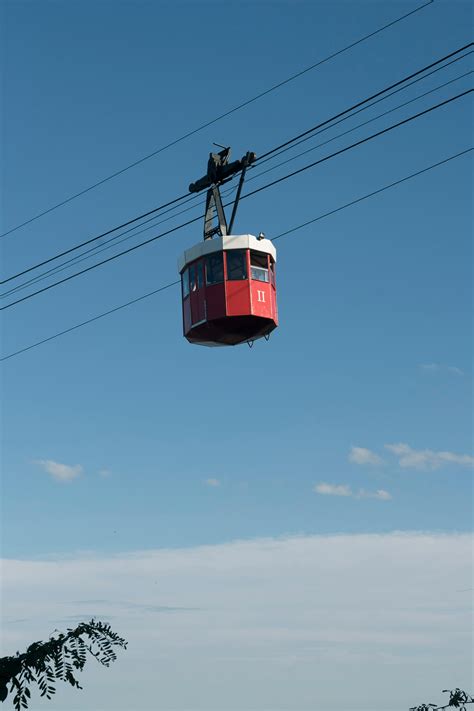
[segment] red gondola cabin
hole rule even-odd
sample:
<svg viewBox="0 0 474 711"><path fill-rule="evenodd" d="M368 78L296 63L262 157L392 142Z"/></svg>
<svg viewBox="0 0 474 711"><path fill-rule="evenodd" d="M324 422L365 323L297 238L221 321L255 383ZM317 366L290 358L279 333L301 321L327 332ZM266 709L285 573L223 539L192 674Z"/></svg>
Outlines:
<svg viewBox="0 0 474 711"><path fill-rule="evenodd" d="M199 345L214 346L235 345L268 336L278 325L275 272L276 258L276 249L270 240L249 235L224 235L202 241L185 252L178 264L182 285L183 331L188 341Z"/></svg>

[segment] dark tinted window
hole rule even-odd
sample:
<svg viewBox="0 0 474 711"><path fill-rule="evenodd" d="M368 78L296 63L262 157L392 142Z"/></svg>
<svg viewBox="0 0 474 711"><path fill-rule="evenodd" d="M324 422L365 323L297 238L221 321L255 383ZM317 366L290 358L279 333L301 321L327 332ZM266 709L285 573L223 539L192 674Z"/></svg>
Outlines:
<svg viewBox="0 0 474 711"><path fill-rule="evenodd" d="M275 271L275 264L272 258L270 258L270 268L271 278L271 282L275 287L276 282Z"/></svg>
<svg viewBox="0 0 474 711"><path fill-rule="evenodd" d="M182 290L183 298L184 298L189 295L189 276L188 269L187 269L183 272L182 277Z"/></svg>
<svg viewBox="0 0 474 711"><path fill-rule="evenodd" d="M227 280L241 280L247 278L246 251L244 250L229 250L226 252L227 258Z"/></svg>
<svg viewBox="0 0 474 711"><path fill-rule="evenodd" d="M193 292L196 290L196 272L195 265L193 265L189 267L189 283L190 291Z"/></svg>
<svg viewBox="0 0 474 711"><path fill-rule="evenodd" d="M251 251L250 255L251 265L263 268L268 268L268 255L265 253Z"/></svg>
<svg viewBox="0 0 474 711"><path fill-rule="evenodd" d="M262 253L251 251L250 255L251 267L251 278L258 281L267 282L269 281L268 268L268 257L266 253Z"/></svg>
<svg viewBox="0 0 474 711"><path fill-rule="evenodd" d="M196 266L197 278L197 287L198 289L202 288L203 284L203 280L204 276L203 271L203 262L201 261L199 262L198 262Z"/></svg>
<svg viewBox="0 0 474 711"><path fill-rule="evenodd" d="M224 281L223 255L222 252L216 252L208 255L206 259L206 284L214 284L219 283Z"/></svg>

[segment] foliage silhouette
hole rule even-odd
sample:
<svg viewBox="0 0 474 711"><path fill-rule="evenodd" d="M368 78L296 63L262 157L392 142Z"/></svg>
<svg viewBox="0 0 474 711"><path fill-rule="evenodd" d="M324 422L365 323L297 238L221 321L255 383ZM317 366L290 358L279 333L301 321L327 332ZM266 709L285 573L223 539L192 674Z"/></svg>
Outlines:
<svg viewBox="0 0 474 711"><path fill-rule="evenodd" d="M410 708L409 711L441 711L445 709L452 708L460 709L458 711L469 711L466 707L467 704L474 704L474 698L461 689L457 688L453 690L444 689L442 693L449 693L450 697L448 703L445 705L439 705L431 703L426 704L426 703Z"/></svg>
<svg viewBox="0 0 474 711"><path fill-rule="evenodd" d="M22 711L28 707L28 701L31 697L29 686L34 682L38 685L41 694L50 700L55 691L55 682L59 680L70 683L73 687L82 688L73 673L83 670L88 651L98 662L107 667L118 658L113 648L119 646L126 649L128 643L113 631L108 624L93 619L88 623L81 623L75 629L69 628L65 634L60 633L56 636L51 636L47 642L35 642L29 646L25 653L0 658L0 701L5 701L10 693L15 693L13 700L15 711Z"/></svg>
<svg viewBox="0 0 474 711"><path fill-rule="evenodd" d="M10 693L16 692L12 702L16 711L21 711L28 708L28 701L31 697L29 686L33 682L38 685L41 695L51 699L56 690L54 685L57 680L68 682L74 687L82 689L72 670L80 671L84 668L88 652L104 666L109 666L117 657L113 647L119 646L126 649L128 643L112 630L108 624L93 619L88 623L80 623L75 629L69 628L65 634L60 633L56 636L51 636L48 642L35 642L29 646L26 653L0 658L0 701L4 702ZM449 693L450 697L448 703L444 705L425 703L410 708L409 711L443 711L449 708L455 708L461 711L468 711L467 705L474 704L474 698L463 690L456 688L454 690L444 689L442 693Z"/></svg>

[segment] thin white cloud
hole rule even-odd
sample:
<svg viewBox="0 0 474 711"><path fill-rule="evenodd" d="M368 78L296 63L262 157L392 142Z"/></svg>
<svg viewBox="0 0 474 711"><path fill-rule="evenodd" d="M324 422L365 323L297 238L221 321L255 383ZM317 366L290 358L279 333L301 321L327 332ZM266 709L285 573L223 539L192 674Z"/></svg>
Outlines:
<svg viewBox="0 0 474 711"><path fill-rule="evenodd" d="M99 476L103 478L110 478L112 475L112 473L110 469L104 468L105 469L100 469L98 472Z"/></svg>
<svg viewBox="0 0 474 711"><path fill-rule="evenodd" d="M361 488L357 494L357 498L370 498L385 501L391 500L392 497L390 493L383 489L379 489L373 492L362 489Z"/></svg>
<svg viewBox="0 0 474 711"><path fill-rule="evenodd" d="M322 482L314 486L314 491L319 494L325 495L350 497L352 494L351 488L347 485L333 485L326 483Z"/></svg>
<svg viewBox="0 0 474 711"><path fill-rule="evenodd" d="M386 444L385 448L394 454L398 457L400 467L404 468L427 469L434 470L449 464L460 466L474 467L474 457L466 454L458 454L448 451L436 451L428 449L420 450L414 449L405 443L396 443L394 444Z"/></svg>
<svg viewBox="0 0 474 711"><path fill-rule="evenodd" d="M73 466L57 462L53 460L35 460L41 466L43 470L50 474L52 478L59 482L65 483L74 480L82 474L83 470L82 465L75 465Z"/></svg>
<svg viewBox="0 0 474 711"><path fill-rule="evenodd" d="M419 366L423 371L433 373L438 372L440 369L440 365L435 363L428 363L424 364L420 364L420 366Z"/></svg>
<svg viewBox="0 0 474 711"><path fill-rule="evenodd" d="M6 623L2 637L2 655L25 649L33 640L46 639L55 628L63 630L72 624L64 618L89 619L89 615L111 619L113 629L128 640L128 651L119 650L117 661L106 669L88 659L82 692L58 683L55 705L60 709L119 711L165 709L203 711L332 709L336 711L386 711L407 708L420 698L420 663L423 668L423 689L441 691L447 679L470 679L472 662L470 607L457 590L471 587L472 536L468 534L408 533L314 536L254 540L188 548L152 550L104 556L82 555L45 560L4 560L2 564L2 616ZM43 709L37 693L30 706ZM27 616L28 623L11 624ZM149 684L159 673L159 684Z"/></svg>
<svg viewBox="0 0 474 711"><path fill-rule="evenodd" d="M390 493L382 489L379 489L375 491L367 491L363 489L354 492L349 485L344 484L334 485L325 482L321 482L313 487L314 492L323 495L350 497L358 499L368 498L386 501L392 499Z"/></svg>
<svg viewBox="0 0 474 711"><path fill-rule="evenodd" d="M446 365L435 363L428 363L424 364L420 364L420 369L427 373L435 374L441 372L449 372L459 376L463 376L464 372L459 367L455 366Z"/></svg>
<svg viewBox="0 0 474 711"><path fill-rule="evenodd" d="M352 446L350 452L348 456L349 461L356 464L361 465L381 466L384 463L382 458L374 452L369 449L361 447Z"/></svg>
<svg viewBox="0 0 474 711"><path fill-rule="evenodd" d="M221 483L220 480L219 480L215 478L209 478L205 480L205 482L206 486L211 487L219 487Z"/></svg>
<svg viewBox="0 0 474 711"><path fill-rule="evenodd" d="M447 370L452 373L457 375L462 376L464 375L464 371L463 371L459 368L455 366L447 366Z"/></svg>

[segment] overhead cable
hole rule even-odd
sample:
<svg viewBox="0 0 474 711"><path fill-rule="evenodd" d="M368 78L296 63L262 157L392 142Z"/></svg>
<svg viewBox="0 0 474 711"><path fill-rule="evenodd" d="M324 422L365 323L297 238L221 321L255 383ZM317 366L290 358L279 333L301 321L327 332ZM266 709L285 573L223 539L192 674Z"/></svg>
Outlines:
<svg viewBox="0 0 474 711"><path fill-rule="evenodd" d="M28 268L1 281L0 284L4 284L28 273L35 269L39 268L80 248L98 240L155 213L175 204L187 198L186 203L190 200L189 192L150 210L100 234L81 243L59 253Z"/></svg>
<svg viewBox="0 0 474 711"><path fill-rule="evenodd" d="M400 121L378 132L360 140L329 155L305 166L273 181L244 195L241 199L248 197L264 190L320 164L357 146L364 144L369 141L424 115L434 110L446 105L467 95L473 92L474 89L469 89L465 91L418 113Z"/></svg>
<svg viewBox="0 0 474 711"><path fill-rule="evenodd" d="M264 170L257 173L246 180L247 184L258 178L303 156L367 125L383 117L392 113L397 110L423 98L441 89L474 73L474 69L469 71L450 80L436 87L373 117L363 122L356 125L345 131L338 134L299 153Z"/></svg>
<svg viewBox="0 0 474 711"><path fill-rule="evenodd" d="M156 227L185 213L205 206L205 200L202 199L193 205L187 207L162 220L154 221L158 218L155 216L133 228L134 232L130 234L131 230L127 230L112 238L81 253L38 275L27 280L21 284L1 294L0 298L3 299L14 293L24 290L30 285L38 283L87 260L124 242L134 238L143 233ZM235 185L222 193L222 197L226 197L236 190L237 186ZM137 228L153 220L153 223L141 229ZM196 194L192 197L202 198L202 196Z"/></svg>
<svg viewBox="0 0 474 711"><path fill-rule="evenodd" d="M352 206L389 189L440 166L469 153L474 150L474 148L471 147L460 152L438 162L398 180L393 182L352 201L344 205L334 209L289 229L274 237L272 241L274 241L303 228L320 220L330 216L342 210Z"/></svg>
<svg viewBox="0 0 474 711"><path fill-rule="evenodd" d="M14 232L79 197L85 194L146 161L162 152L245 107L313 70L334 58L346 52L416 13L432 4L434 0L428 0L405 14L371 32L289 77L241 103L159 148L140 158L80 191L71 195L63 200L4 232L0 236L3 237Z"/></svg>
<svg viewBox="0 0 474 711"><path fill-rule="evenodd" d="M354 117L360 113L369 109L381 102L425 79L455 63L461 61L474 53L474 51L470 50L464 54L456 57L449 62L437 67L431 71L423 74L412 81L405 83L389 93L378 98L371 103L368 103L372 97L370 97L361 102L362 107L346 115L344 111L344 117L334 120L337 117L332 117L331 122L324 122L323 127L316 126L304 133L310 134L302 138L296 137L290 141L287 141L281 149L275 149L270 156L267 152L265 159L261 155L250 167L251 170L255 169L257 161L260 166L267 162L272 160L277 156L288 151L318 135L326 131L331 129L341 123ZM425 71L426 67L416 73L418 74ZM462 51L466 48L463 47L454 54ZM445 58L438 61L443 62ZM389 91L390 87L384 91Z"/></svg>
<svg viewBox="0 0 474 711"><path fill-rule="evenodd" d="M366 200L403 183L471 152L474 148L468 148L413 173L353 200L285 231L275 236L272 241L282 238L330 216ZM66 329L61 331L0 358L0 361L5 361L10 359L60 337L64 335L134 304L180 283L180 279L122 304Z"/></svg>
<svg viewBox="0 0 474 711"><path fill-rule="evenodd" d="M39 275L28 280L4 293L0 294L0 298L4 299L13 294L23 290L34 284L38 283L80 263L135 237L142 233L191 210L201 207L198 203L186 208L162 220L130 234L131 230L127 230L115 237L110 239L98 246L92 247L76 257L71 258ZM407 101L397 105L388 110L352 127L351 128L309 148L271 167L257 173L246 180L247 185L254 180L330 143L406 106L474 73L474 69L469 71L431 89ZM223 195L227 195L236 189L235 185ZM156 216L149 219L156 220ZM148 220L138 226L146 224Z"/></svg>
<svg viewBox="0 0 474 711"><path fill-rule="evenodd" d="M420 80L471 54L471 51L429 73L424 76L420 76L433 67L437 66L473 46L472 42L453 51L441 58L414 72L383 89L331 117L260 156L252 167L257 164L261 165L271 159L274 154L278 154L311 138L311 134L315 135L326 130L361 111L361 107L373 101L367 108L405 88L401 86L414 77L418 75ZM182 195L182 196L150 210L132 219L94 237L88 239L49 258L31 266L15 274L0 282L0 284L4 284L92 243L106 236L165 208L187 198L183 204L193 201L196 196ZM386 97L382 96L396 87L401 87L396 91L394 91ZM406 86L410 86L416 82L411 82ZM377 97L377 101L372 100Z"/></svg>
<svg viewBox="0 0 474 711"><path fill-rule="evenodd" d="M474 89L469 89L400 121L356 142L286 175L281 177L242 196L241 200L245 199L318 165L346 152L351 149L364 144L399 127L419 118L437 109L447 105L473 92ZM204 216L199 216L135 245L66 277L16 300L0 308L0 312L6 310L35 296L105 264L138 249L199 220Z"/></svg>
<svg viewBox="0 0 474 711"><path fill-rule="evenodd" d="M125 303L93 317L42 340L18 351L1 358L0 361L6 360L26 351L55 339L70 332L100 319L106 316L116 312L138 302L150 297L171 287L180 283L180 279L175 281L161 287Z"/></svg>
<svg viewBox="0 0 474 711"><path fill-rule="evenodd" d="M428 65L423 69L413 73L403 79L396 82L390 86L375 93L366 99L358 102L349 108L322 122L294 137L271 149L258 157L257 161L263 162L264 159L285 147L294 143L299 139L310 134L334 120L350 112L368 102L378 97L432 67L473 46L474 42L469 43L440 59Z"/></svg>

